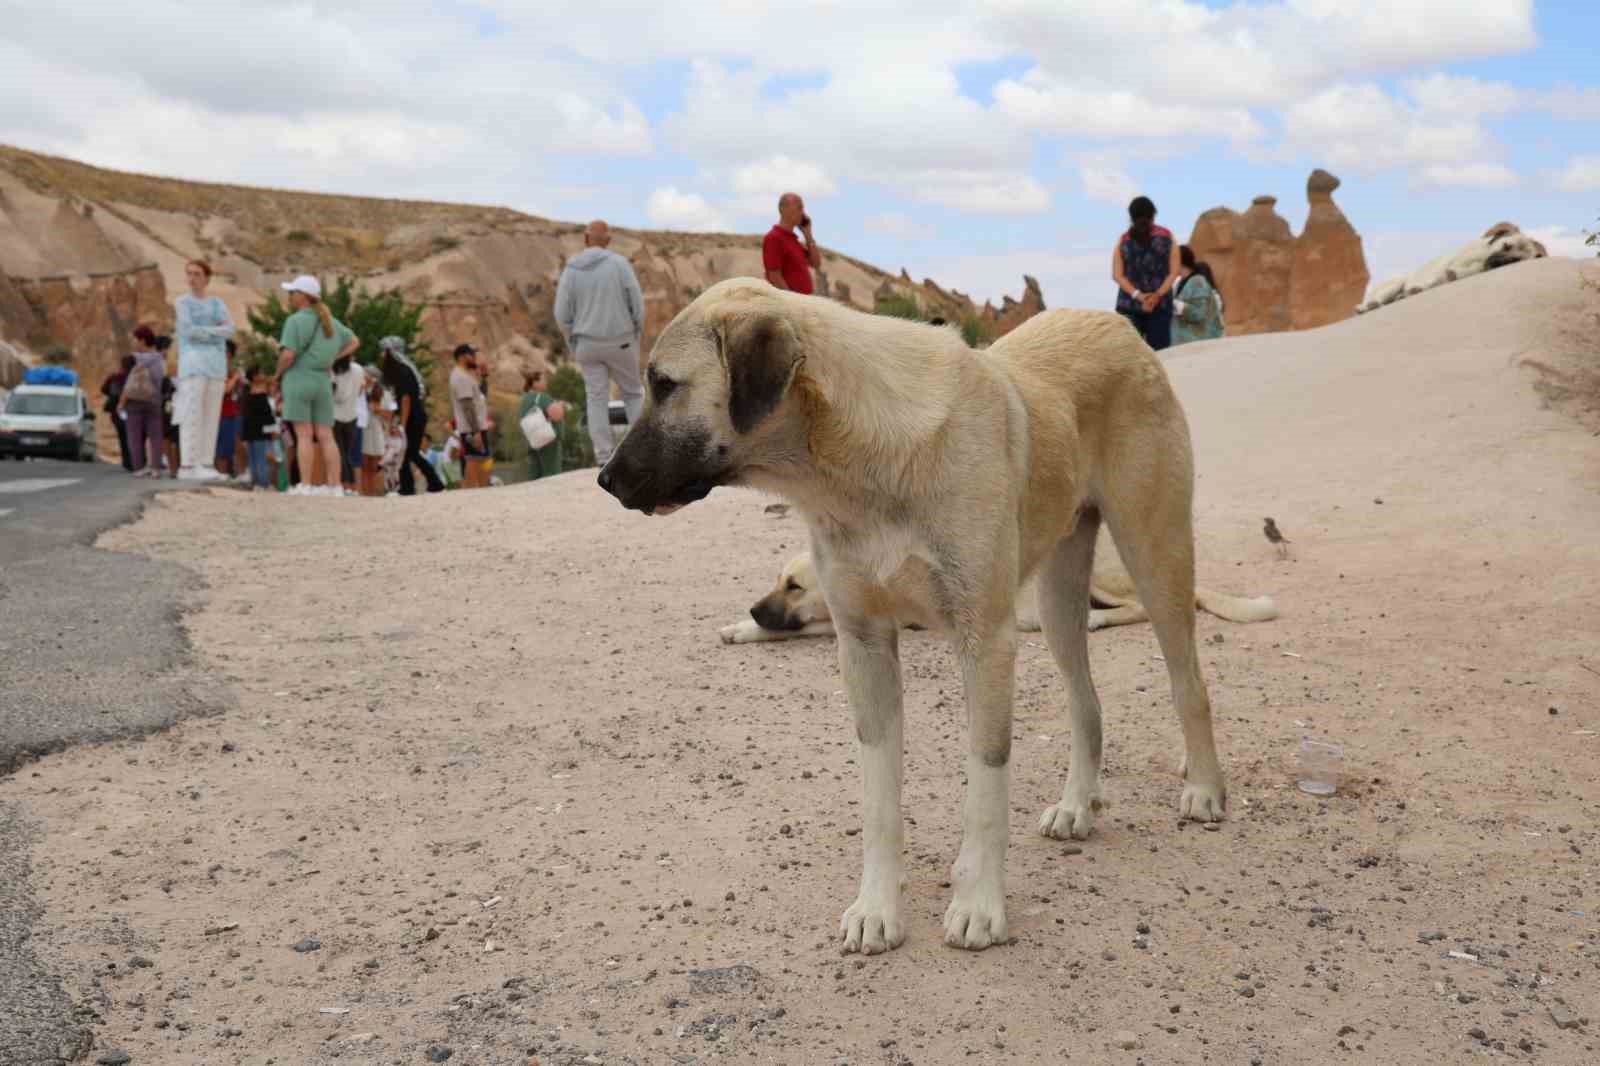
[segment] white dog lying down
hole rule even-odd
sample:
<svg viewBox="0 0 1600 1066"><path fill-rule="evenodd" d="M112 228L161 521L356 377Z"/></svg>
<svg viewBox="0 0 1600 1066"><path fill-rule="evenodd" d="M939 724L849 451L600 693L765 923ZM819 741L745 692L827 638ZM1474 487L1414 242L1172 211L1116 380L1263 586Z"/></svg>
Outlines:
<svg viewBox="0 0 1600 1066"><path fill-rule="evenodd" d="M1525 235L1512 223L1498 223L1482 236L1453 251L1430 260L1403 278L1395 278L1375 286L1369 299L1358 308L1358 313L1363 313L1443 284L1523 260L1544 257L1548 253L1541 243Z"/></svg>
<svg viewBox="0 0 1600 1066"><path fill-rule="evenodd" d="M795 556L783 567L776 587L751 607L751 618L723 627L719 632L723 643L738 644L835 635L834 627L808 551ZM1148 621L1148 617L1107 531L1102 527L1096 548L1096 560L1092 577L1088 629L1093 630ZM1279 616L1272 597L1241 598L1196 587L1196 606L1225 620L1240 623L1266 622ZM1018 630L1033 632L1040 630L1032 581L1018 595ZM899 621L914 628L925 628L926 621L906 617Z"/></svg>

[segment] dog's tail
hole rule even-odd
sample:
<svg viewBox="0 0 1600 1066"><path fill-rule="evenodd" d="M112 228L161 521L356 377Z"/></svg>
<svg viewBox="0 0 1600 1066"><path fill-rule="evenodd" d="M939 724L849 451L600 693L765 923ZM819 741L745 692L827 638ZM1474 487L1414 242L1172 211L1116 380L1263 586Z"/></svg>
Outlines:
<svg viewBox="0 0 1600 1066"><path fill-rule="evenodd" d="M1196 588L1196 603L1202 609L1225 620L1237 623L1251 623L1269 621L1279 617L1279 612L1273 599L1269 596L1249 598L1228 595L1201 588Z"/></svg>

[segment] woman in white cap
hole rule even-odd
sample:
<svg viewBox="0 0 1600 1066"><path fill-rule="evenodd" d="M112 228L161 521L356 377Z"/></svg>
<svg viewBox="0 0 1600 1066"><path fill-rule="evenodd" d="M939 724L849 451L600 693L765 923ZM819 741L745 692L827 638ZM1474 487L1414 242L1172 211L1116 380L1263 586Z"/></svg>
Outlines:
<svg viewBox="0 0 1600 1066"><path fill-rule="evenodd" d="M235 331L225 302L207 292L213 269L206 260L196 259L185 264L189 291L176 299L176 335L178 351L178 387L174 402L174 420L179 428L182 468L175 476L190 480L220 480L225 476L214 469L221 411L228 373L226 343Z"/></svg>
<svg viewBox="0 0 1600 1066"><path fill-rule="evenodd" d="M280 342L280 356L275 381L283 397L282 418L293 425L301 484L290 492L300 495L343 495L340 483L340 452L334 436L334 398L330 368L336 359L354 354L361 342L344 324L335 320L322 300L320 283L314 276L302 275L282 285L293 311L285 322ZM322 456L324 484L312 485L315 454Z"/></svg>

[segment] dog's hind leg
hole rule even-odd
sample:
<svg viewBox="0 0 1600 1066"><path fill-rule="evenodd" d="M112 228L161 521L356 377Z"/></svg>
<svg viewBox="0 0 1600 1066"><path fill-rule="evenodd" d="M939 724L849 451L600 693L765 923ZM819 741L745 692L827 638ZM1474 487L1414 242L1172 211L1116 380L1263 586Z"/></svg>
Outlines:
<svg viewBox="0 0 1600 1066"><path fill-rule="evenodd" d="M1194 544L1191 518L1192 482L1186 451L1182 457L1181 470L1161 468L1167 464L1147 460L1154 448L1146 445L1144 471L1149 475L1141 485L1121 484L1104 503L1106 517L1121 556L1135 582L1139 598L1148 613L1167 665L1173 698L1182 727L1185 742L1184 785L1180 800L1180 816L1200 821L1221 821L1226 805L1226 786L1215 746L1209 697L1200 672L1195 636ZM1130 461L1123 469L1140 469L1140 464Z"/></svg>
<svg viewBox="0 0 1600 1066"><path fill-rule="evenodd" d="M1045 638L1069 687L1072 735L1069 771L1060 802L1046 809L1039 822L1039 833L1060 839L1088 837L1097 813L1104 805L1099 786L1102 745L1101 709L1091 676L1087 641L1091 572L1100 517L1097 511L1085 510L1072 533L1060 540L1045 561L1039 578L1039 613Z"/></svg>
<svg viewBox="0 0 1600 1066"><path fill-rule="evenodd" d="M843 611L834 621L838 634L840 663L859 739L864 791L863 867L858 896L841 917L842 951L875 954L898 946L906 936L901 911L903 829L901 806L903 726L902 693L897 624L893 617L866 617Z"/></svg>

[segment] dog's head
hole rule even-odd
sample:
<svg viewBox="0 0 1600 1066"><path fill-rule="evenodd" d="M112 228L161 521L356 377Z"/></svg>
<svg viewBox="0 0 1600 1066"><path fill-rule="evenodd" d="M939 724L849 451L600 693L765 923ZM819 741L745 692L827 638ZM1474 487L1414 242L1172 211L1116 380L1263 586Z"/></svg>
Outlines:
<svg viewBox="0 0 1600 1066"><path fill-rule="evenodd" d="M1484 262L1484 270L1491 270L1517 262L1541 257L1546 254L1543 245L1515 229L1489 238L1490 244L1489 252Z"/></svg>
<svg viewBox="0 0 1600 1066"><path fill-rule="evenodd" d="M776 587L752 606L750 613L754 621L764 629L779 631L796 631L810 623L828 621L831 617L819 585L810 553L802 553L785 564Z"/></svg>
<svg viewBox="0 0 1600 1066"><path fill-rule="evenodd" d="M803 412L792 388L804 358L792 318L797 297L786 299L763 281L733 278L710 288L676 316L656 342L647 368L647 406L599 474L599 485L627 507L649 514L666 514L706 496L714 487L741 483L752 469L794 462L804 449Z"/></svg>

